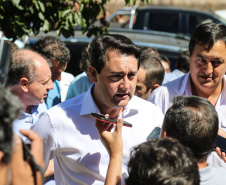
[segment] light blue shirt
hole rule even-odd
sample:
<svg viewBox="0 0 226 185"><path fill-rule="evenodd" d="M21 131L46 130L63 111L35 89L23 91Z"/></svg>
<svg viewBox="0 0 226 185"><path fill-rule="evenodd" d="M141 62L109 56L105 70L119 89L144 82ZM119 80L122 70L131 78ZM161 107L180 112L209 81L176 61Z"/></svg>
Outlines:
<svg viewBox="0 0 226 185"><path fill-rule="evenodd" d="M22 113L20 117L15 120L14 119L13 126L13 132L18 135L24 140L27 138L20 134L19 130L22 129L30 129L30 128L38 119L40 114L46 110L46 106L45 103L43 103L36 106L32 106L31 109L31 114L22 111Z"/></svg>
<svg viewBox="0 0 226 185"><path fill-rule="evenodd" d="M70 85L67 93L66 100L67 100L76 96L82 93L87 91L91 85L91 84L88 79L87 74L84 72L80 74L75 77L73 81L72 81Z"/></svg>
<svg viewBox="0 0 226 185"><path fill-rule="evenodd" d="M210 165L205 168L199 169L200 177L200 185L222 185L226 183L226 178L225 173L226 175L226 169L222 167L218 166L214 166Z"/></svg>
<svg viewBox="0 0 226 185"><path fill-rule="evenodd" d="M59 81L57 80L53 82L54 85L54 89L49 90L48 95L45 102L46 102L47 109L49 109L54 106L60 103L61 103L61 97L60 90Z"/></svg>
<svg viewBox="0 0 226 185"><path fill-rule="evenodd" d="M164 77L163 83L161 84L164 84L174 80L186 74L181 71L177 69L176 69L174 70L170 73L166 73Z"/></svg>

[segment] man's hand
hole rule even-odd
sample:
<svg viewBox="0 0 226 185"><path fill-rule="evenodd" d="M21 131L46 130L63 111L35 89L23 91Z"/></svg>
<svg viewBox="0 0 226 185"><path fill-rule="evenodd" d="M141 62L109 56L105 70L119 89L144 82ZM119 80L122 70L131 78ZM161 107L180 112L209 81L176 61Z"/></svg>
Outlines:
<svg viewBox="0 0 226 185"><path fill-rule="evenodd" d="M225 152L221 152L220 148L218 147L215 149L219 157L226 163L226 156ZM219 128L218 132L218 136L219 135L223 137L226 138L226 132L223 130Z"/></svg>
<svg viewBox="0 0 226 185"><path fill-rule="evenodd" d="M54 175L54 162L52 158L49 162L49 164L44 176L46 177L44 178L47 178L53 175Z"/></svg>
<svg viewBox="0 0 226 185"><path fill-rule="evenodd" d="M12 172L12 185L22 185L20 184L26 185L30 185L34 184L34 178L32 172L32 170L28 161L24 161L23 154L23 147L21 138L15 134L14 139L14 144L12 158L11 164ZM30 130L20 130L21 134L22 134L27 137L31 140L31 151L30 151L33 156L36 163L38 165L43 169L44 169L44 162L42 152L42 140L34 131ZM38 185L43 185L41 173L40 172L36 172L36 176L37 178L36 183Z"/></svg>
<svg viewBox="0 0 226 185"><path fill-rule="evenodd" d="M221 151L219 147L218 147L215 149L219 157L226 163L226 156L225 152L221 152Z"/></svg>
<svg viewBox="0 0 226 185"><path fill-rule="evenodd" d="M110 156L110 160L108 168L108 171L106 176L105 185L119 185L121 184L122 164L123 148L122 133L123 120L119 119L115 128L114 132L111 132L112 128L113 128L113 124L97 120L95 124L97 129L99 133L100 138L105 146Z"/></svg>

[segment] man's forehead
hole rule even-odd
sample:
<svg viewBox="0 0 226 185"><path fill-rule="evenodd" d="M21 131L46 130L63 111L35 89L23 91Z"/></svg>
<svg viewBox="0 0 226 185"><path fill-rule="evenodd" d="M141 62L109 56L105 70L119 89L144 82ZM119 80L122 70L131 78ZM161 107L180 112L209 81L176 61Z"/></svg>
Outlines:
<svg viewBox="0 0 226 185"><path fill-rule="evenodd" d="M107 51L106 49L105 56L105 61L109 61L113 54L114 56L114 54L122 57L130 56L134 56L135 58L135 54L124 53L117 49L108 49Z"/></svg>

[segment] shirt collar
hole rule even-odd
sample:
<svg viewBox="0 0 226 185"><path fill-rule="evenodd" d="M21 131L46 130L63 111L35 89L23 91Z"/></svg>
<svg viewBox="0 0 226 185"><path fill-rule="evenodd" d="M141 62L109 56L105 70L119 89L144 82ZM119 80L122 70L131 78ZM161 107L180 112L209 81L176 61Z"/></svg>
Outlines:
<svg viewBox="0 0 226 185"><path fill-rule="evenodd" d="M192 95L191 85L190 78L190 72L189 72L182 77L182 82L181 87L179 93L179 95Z"/></svg>
<svg viewBox="0 0 226 185"><path fill-rule="evenodd" d="M224 76L223 80L224 80L223 84L224 82L224 86L219 97L215 107L217 111L220 106L221 105L225 105L226 103L226 76Z"/></svg>
<svg viewBox="0 0 226 185"><path fill-rule="evenodd" d="M92 96L92 91L95 85L95 84L94 82L85 94L83 98L83 99L81 107L80 115L84 115L89 114L93 112L100 113L100 112Z"/></svg>
<svg viewBox="0 0 226 185"><path fill-rule="evenodd" d="M191 85L190 76L190 72L188 72L184 77L182 81L181 87L180 90L179 95L192 95ZM224 86L220 95L217 101L216 107L215 105L216 111L220 106L221 105L225 105L226 103L226 75L224 75Z"/></svg>

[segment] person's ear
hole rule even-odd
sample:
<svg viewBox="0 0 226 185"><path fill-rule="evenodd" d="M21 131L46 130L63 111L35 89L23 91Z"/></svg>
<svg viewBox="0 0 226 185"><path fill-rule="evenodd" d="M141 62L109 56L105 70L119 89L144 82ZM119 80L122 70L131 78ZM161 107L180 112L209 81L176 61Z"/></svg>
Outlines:
<svg viewBox="0 0 226 185"><path fill-rule="evenodd" d="M21 89L25 92L28 92L29 81L26 77L22 77L20 80L20 85Z"/></svg>
<svg viewBox="0 0 226 185"><path fill-rule="evenodd" d="M94 83L97 82L97 73L96 69L92 66L90 66L89 69L89 73L92 79L92 80Z"/></svg>
<svg viewBox="0 0 226 185"><path fill-rule="evenodd" d="M167 137L167 135L166 130L165 132L162 128L161 131L160 137L163 138Z"/></svg>
<svg viewBox="0 0 226 185"><path fill-rule="evenodd" d="M2 160L2 159L4 155L4 154L1 150L0 153L0 164Z"/></svg>
<svg viewBox="0 0 226 185"><path fill-rule="evenodd" d="M158 84L154 84L152 87L152 91L158 88L159 87L161 86Z"/></svg>

